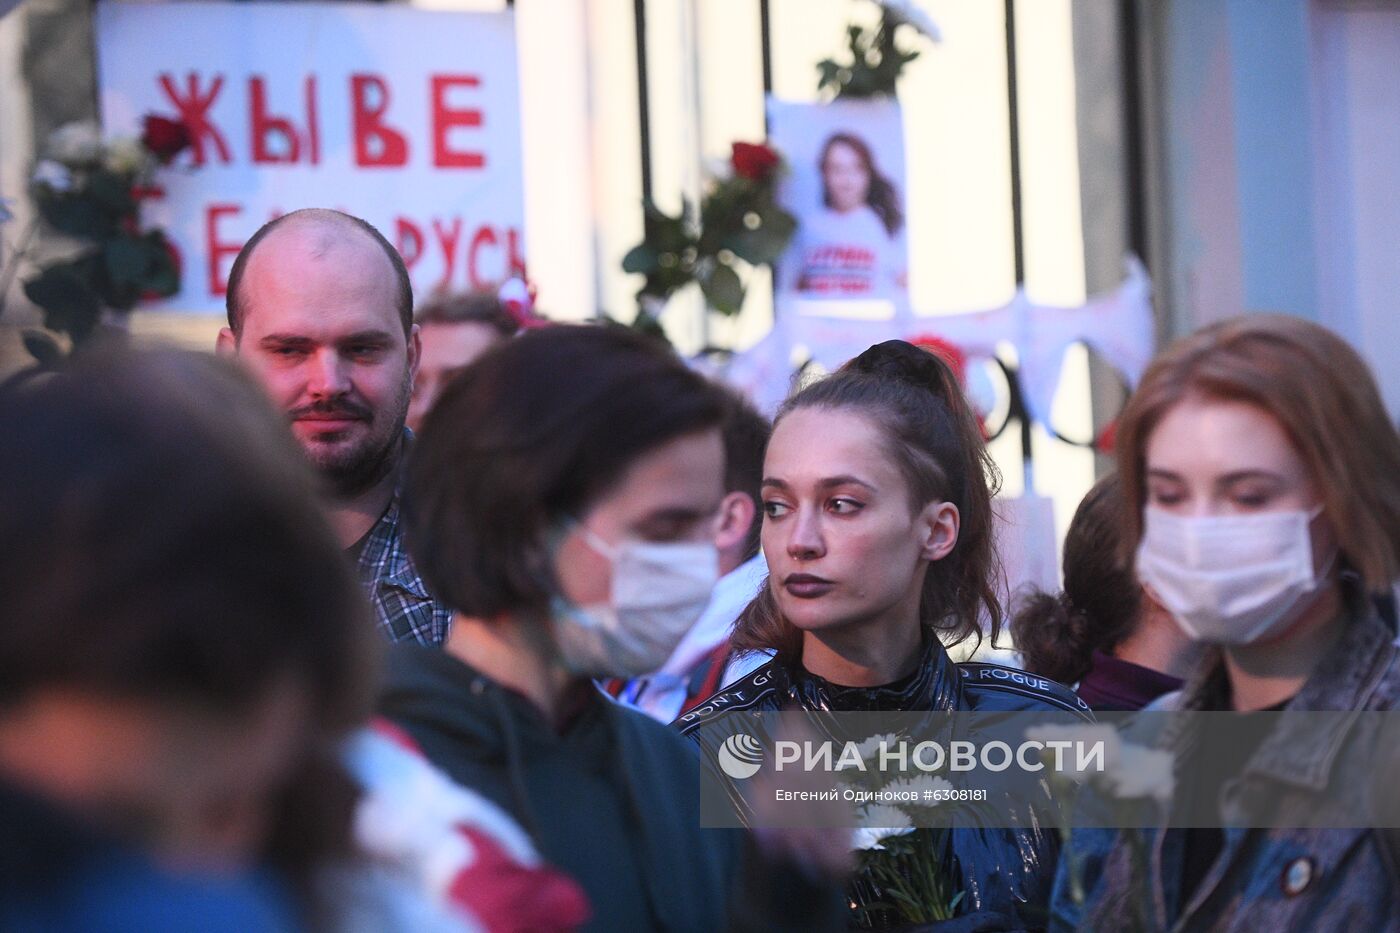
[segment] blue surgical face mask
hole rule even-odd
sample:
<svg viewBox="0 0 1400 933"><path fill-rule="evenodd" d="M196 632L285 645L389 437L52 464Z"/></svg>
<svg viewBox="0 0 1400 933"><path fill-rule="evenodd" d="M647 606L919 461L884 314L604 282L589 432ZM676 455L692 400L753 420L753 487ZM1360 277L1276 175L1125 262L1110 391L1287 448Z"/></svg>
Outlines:
<svg viewBox="0 0 1400 933"><path fill-rule="evenodd" d="M720 572L717 548L710 542L655 543L629 540L613 546L582 525L574 525L590 548L608 559L612 566L610 598L607 602L579 607L560 596L553 600L552 621L556 641L566 666L577 675L635 677L659 670L706 607Z"/></svg>

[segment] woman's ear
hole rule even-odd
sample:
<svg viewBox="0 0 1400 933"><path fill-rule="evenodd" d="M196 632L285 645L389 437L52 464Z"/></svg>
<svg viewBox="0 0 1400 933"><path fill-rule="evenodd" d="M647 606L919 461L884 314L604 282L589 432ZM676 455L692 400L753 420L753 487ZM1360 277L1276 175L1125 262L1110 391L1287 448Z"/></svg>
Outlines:
<svg viewBox="0 0 1400 933"><path fill-rule="evenodd" d="M931 561L937 561L947 556L955 546L958 538L960 526L960 514L956 505L950 502L937 502L928 504L921 513L919 521L920 532L923 536L922 556Z"/></svg>

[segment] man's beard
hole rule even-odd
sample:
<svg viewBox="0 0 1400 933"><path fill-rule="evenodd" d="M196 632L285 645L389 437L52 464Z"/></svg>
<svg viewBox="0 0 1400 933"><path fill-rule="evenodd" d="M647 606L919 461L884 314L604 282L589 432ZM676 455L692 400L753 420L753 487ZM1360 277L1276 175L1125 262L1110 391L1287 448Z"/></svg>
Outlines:
<svg viewBox="0 0 1400 933"><path fill-rule="evenodd" d="M412 385L411 375L407 375L391 410L376 412L367 407L348 400L323 406L308 406L306 410L314 410L323 413L343 413L368 420L372 431L353 447L325 452L319 456L311 450L307 450L308 459L327 484L329 493L336 499L353 498L376 485L396 469L401 451L401 443Z"/></svg>

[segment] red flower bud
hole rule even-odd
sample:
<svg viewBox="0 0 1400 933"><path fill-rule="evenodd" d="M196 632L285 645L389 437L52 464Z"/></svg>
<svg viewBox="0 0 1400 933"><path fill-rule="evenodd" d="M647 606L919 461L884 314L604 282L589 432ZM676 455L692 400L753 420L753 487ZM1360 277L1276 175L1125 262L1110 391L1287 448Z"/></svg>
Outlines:
<svg viewBox="0 0 1400 933"><path fill-rule="evenodd" d="M763 181L768 179L781 161L779 154L766 145L735 142L732 146L731 163L736 174L741 177L756 181Z"/></svg>
<svg viewBox="0 0 1400 933"><path fill-rule="evenodd" d="M1099 453L1107 455L1114 454L1116 446L1118 426L1118 420L1115 418L1106 425L1094 441L1093 446Z"/></svg>
<svg viewBox="0 0 1400 933"><path fill-rule="evenodd" d="M142 145L150 151L162 165L168 165L176 155L191 144L191 137L185 123L148 113L144 118L143 126Z"/></svg>

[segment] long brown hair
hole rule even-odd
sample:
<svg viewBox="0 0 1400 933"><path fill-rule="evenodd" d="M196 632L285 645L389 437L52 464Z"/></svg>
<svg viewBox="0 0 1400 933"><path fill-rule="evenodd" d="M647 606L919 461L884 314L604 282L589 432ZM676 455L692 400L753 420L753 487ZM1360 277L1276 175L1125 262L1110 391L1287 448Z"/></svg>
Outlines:
<svg viewBox="0 0 1400 933"><path fill-rule="evenodd" d="M1117 436L1117 452L1125 499L1123 553L1130 556L1141 540L1145 499L1145 449L1152 432L1170 409L1190 397L1246 402L1261 407L1278 420L1308 467L1340 545L1342 557L1371 593L1387 592L1400 574L1400 436L1388 416L1373 377L1365 362L1345 341L1319 325L1291 316L1255 314L1219 322L1172 344L1154 360L1125 409Z"/></svg>
<svg viewBox="0 0 1400 933"><path fill-rule="evenodd" d="M832 375L797 392L779 409L774 428L792 411L807 408L852 410L868 417L880 427L888 453L908 485L913 510L933 501L947 501L957 506L961 520L957 543L948 555L930 566L924 580L920 609L920 622L951 645L982 634L982 620L986 618L993 643L1000 631L1003 578L995 547L991 500L1000 484L1000 475L988 453L979 424L948 365L939 357L905 342L891 340L868 349ZM731 642L737 649L773 650L790 661L801 656L802 633L783 617L768 585L740 616Z"/></svg>
<svg viewBox="0 0 1400 933"><path fill-rule="evenodd" d="M870 147L859 136L846 132L838 132L829 137L823 145L818 162L819 171L823 173L831 150L836 145L844 145L853 150L861 161L869 177L865 202L876 214L890 237L894 237L902 227L904 222L903 210L898 192L892 182L878 170ZM823 180L823 205L832 208L831 195Z"/></svg>

